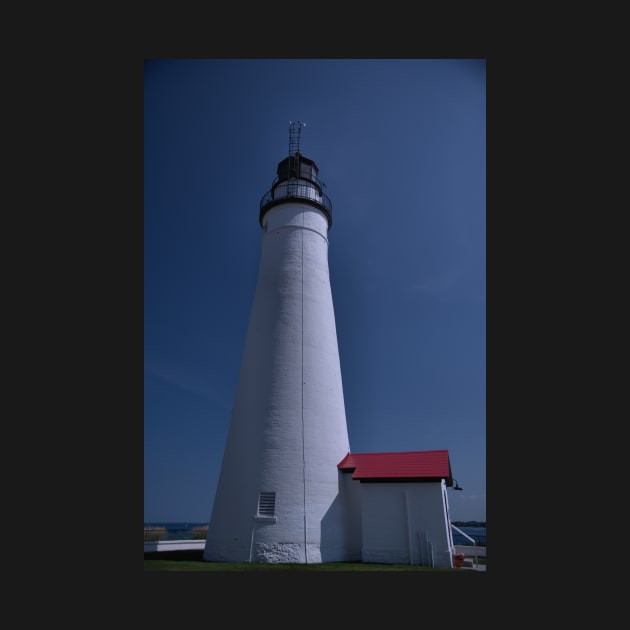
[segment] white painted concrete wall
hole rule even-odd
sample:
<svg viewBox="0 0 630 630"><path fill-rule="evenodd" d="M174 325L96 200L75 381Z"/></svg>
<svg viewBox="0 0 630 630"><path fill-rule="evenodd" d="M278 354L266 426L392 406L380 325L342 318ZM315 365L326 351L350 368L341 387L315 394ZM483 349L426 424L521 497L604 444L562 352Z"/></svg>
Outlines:
<svg viewBox="0 0 630 630"><path fill-rule="evenodd" d="M349 446L335 321L328 266L327 219L323 213L309 205L290 202L270 209L263 218L264 231L258 278L228 435L203 557L208 561L313 562L346 560L347 555L343 507L339 496L338 464L349 450ZM255 518L260 491L276 493L275 519Z"/></svg>
<svg viewBox="0 0 630 630"><path fill-rule="evenodd" d="M453 549L449 532L450 527L447 516L446 494L444 482L426 483L365 483L361 484L362 522L362 560L367 563L408 564L426 566L451 567Z"/></svg>
<svg viewBox="0 0 630 630"><path fill-rule="evenodd" d="M190 550L199 550L205 547L205 540L180 540L178 541L150 541L144 542L144 552L158 552L167 551Z"/></svg>
<svg viewBox="0 0 630 630"><path fill-rule="evenodd" d="M454 551L460 553L464 553L468 557L472 557L476 556L481 557L486 557L486 547L467 545L455 545Z"/></svg>

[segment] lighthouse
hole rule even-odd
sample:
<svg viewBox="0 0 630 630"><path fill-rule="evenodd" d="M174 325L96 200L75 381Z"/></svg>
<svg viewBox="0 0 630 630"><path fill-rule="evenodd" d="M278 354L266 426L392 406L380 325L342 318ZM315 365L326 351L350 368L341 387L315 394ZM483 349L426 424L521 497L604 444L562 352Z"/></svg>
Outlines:
<svg viewBox="0 0 630 630"><path fill-rule="evenodd" d="M324 191L316 162L300 153L300 137L304 122L289 123L289 154L279 163L270 190L261 197L258 218L262 233L258 276L224 453L203 555L206 562L315 563L347 559L346 525L348 516L340 496L341 473L337 465L350 452L328 261L328 234L332 224L332 203Z"/></svg>

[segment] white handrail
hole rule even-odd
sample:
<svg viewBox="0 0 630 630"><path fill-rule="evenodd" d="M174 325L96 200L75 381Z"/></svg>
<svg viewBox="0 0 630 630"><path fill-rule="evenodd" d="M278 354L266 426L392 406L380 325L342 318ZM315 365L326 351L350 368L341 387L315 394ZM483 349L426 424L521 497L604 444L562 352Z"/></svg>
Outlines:
<svg viewBox="0 0 630 630"><path fill-rule="evenodd" d="M463 536L469 540L475 545L477 545L477 541L472 538L460 529L451 523L450 524L451 528L456 530L458 532Z"/></svg>
<svg viewBox="0 0 630 630"><path fill-rule="evenodd" d="M474 544L475 548L474 556L475 560L475 566L478 566L477 551L476 553L477 545L477 541L472 538L460 529L451 523L450 524L451 528L456 530L458 532L463 536L469 540Z"/></svg>

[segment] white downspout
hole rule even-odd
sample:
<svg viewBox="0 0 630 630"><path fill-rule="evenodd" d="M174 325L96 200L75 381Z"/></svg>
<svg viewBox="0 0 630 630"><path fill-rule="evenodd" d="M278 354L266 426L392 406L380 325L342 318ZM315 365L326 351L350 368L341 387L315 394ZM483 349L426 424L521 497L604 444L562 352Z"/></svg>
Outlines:
<svg viewBox="0 0 630 630"><path fill-rule="evenodd" d="M253 526L252 525L252 530L250 544L249 563L253 562L252 561L252 555L254 538L255 524L255 522Z"/></svg>
<svg viewBox="0 0 630 630"><path fill-rule="evenodd" d="M431 567L434 567L434 560L432 547L432 543L429 542L428 533L429 532L425 530L424 532L425 536L425 541L427 552L428 557L430 564Z"/></svg>

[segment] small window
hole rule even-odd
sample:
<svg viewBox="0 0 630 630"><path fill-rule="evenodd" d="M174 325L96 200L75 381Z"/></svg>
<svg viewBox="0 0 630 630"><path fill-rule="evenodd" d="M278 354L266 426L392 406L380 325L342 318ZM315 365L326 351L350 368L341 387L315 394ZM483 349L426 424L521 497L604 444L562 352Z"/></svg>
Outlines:
<svg viewBox="0 0 630 630"><path fill-rule="evenodd" d="M275 512L275 492L261 492L259 496L258 515L269 516L274 516Z"/></svg>

